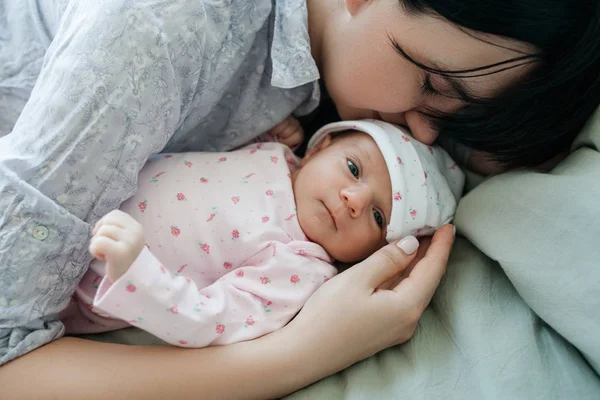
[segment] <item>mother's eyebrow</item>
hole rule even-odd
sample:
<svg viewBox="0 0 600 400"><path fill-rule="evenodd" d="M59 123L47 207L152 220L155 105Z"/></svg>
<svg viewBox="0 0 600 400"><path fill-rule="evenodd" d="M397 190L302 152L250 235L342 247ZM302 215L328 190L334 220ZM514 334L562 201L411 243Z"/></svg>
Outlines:
<svg viewBox="0 0 600 400"><path fill-rule="evenodd" d="M464 81L464 79L481 77L495 74L521 66L527 65L536 61L528 58L523 58L528 56L523 57L518 57L519 61L515 59L518 64L513 64L507 65L502 63L498 63L488 66L491 68L481 69L477 68L469 70L447 71L434 60L428 60L428 65L422 64L412 60L418 66L424 70L438 76L447 83L461 100L470 103L480 102L486 98L482 95L475 94ZM489 71L494 65L500 68ZM476 72L478 70L483 72Z"/></svg>
<svg viewBox="0 0 600 400"><path fill-rule="evenodd" d="M402 47L399 43L390 36L388 36L389 43L400 56L401 56L423 70L439 76L450 86L457 97L465 101L475 100L477 98L467 86L459 79L453 76L451 70L450 73L446 73L440 65L434 61L428 61L428 64L418 61L405 50Z"/></svg>
<svg viewBox="0 0 600 400"><path fill-rule="evenodd" d="M461 100L472 103L480 101L486 97L474 94L463 81L463 79L470 78L474 78L496 74L511 69L526 65L537 61L536 56L527 54L495 63L474 68L458 70L446 70L434 60L427 60L427 64L417 60L412 56L392 37L388 34L388 41L395 51L404 58L423 70L439 76L446 81Z"/></svg>

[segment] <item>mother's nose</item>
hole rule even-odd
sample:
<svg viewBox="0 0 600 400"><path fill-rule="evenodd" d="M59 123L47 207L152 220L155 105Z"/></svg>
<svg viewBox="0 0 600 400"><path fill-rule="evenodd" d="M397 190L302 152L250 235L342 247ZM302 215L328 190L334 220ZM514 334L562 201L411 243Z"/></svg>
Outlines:
<svg viewBox="0 0 600 400"><path fill-rule="evenodd" d="M413 137L424 144L431 145L438 138L438 132L430 125L422 114L413 110L399 113L379 113L378 115L381 120L395 124L407 127L410 131Z"/></svg>

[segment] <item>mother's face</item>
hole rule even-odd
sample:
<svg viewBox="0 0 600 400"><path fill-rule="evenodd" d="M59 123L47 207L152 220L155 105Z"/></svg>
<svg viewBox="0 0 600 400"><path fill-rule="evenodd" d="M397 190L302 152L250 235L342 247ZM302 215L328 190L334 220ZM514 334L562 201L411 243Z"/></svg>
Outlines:
<svg viewBox="0 0 600 400"><path fill-rule="evenodd" d="M439 75L428 73L400 55L391 43L396 42L409 56L428 67L450 71L471 69L493 64L534 52L534 48L518 42L497 37L464 30L442 19L428 16L411 16L406 13L398 0L347 0L336 4L340 8L331 14L323 28L322 42L318 62L328 90L337 106L340 116L344 119L376 118L407 126L418 140L430 144L436 139L437 133L429 127L419 113L427 107L446 112L454 112L466 103L457 96L456 85L460 85L471 94L477 96L490 96L522 78L527 71L527 67L519 67L495 74L474 78L456 79L454 83L449 82ZM440 94L422 89L429 74L430 86Z"/></svg>

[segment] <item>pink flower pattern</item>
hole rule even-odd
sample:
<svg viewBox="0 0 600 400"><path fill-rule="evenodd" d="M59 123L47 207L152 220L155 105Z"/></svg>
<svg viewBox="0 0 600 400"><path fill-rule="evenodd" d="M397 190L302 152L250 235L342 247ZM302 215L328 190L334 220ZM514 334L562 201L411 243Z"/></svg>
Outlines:
<svg viewBox="0 0 600 400"><path fill-rule="evenodd" d="M155 183L159 182L158 178L164 174L166 173L163 171L161 172L160 172L155 175L151 178L151 182Z"/></svg>
<svg viewBox="0 0 600 400"><path fill-rule="evenodd" d="M186 264L184 264L180 266L177 271L176 274L180 274L188 265Z"/></svg>
<svg viewBox="0 0 600 400"><path fill-rule="evenodd" d="M138 205L139 210L143 213L146 210L147 206L147 200L142 201L144 202L139 202Z"/></svg>
<svg viewBox="0 0 600 400"><path fill-rule="evenodd" d="M200 247L206 254L210 254L210 245L206 243L200 243Z"/></svg>
<svg viewBox="0 0 600 400"><path fill-rule="evenodd" d="M285 163L296 164L294 157L282 153L268 154L260 157L252 157L251 170L241 169L229 176L222 172L235 165L236 155L216 156L208 163L186 154L187 161L179 155L169 155L170 161L164 161L169 169L156 173L159 164L155 164L151 183L145 183L157 193L165 192L162 199L133 197L132 207L143 223L150 218L159 218L159 224L148 229L146 236L148 249L159 252L155 256L165 257L166 267L158 264L158 260L145 271L162 281L172 279L187 290L193 288L203 294L210 279L234 279L237 285L269 291L281 290L278 285L305 295L307 290L313 290L327 278L326 270L317 270L316 274L300 273L286 267L285 274L274 272L269 265L271 257L280 257L279 252L286 253L286 242L307 240L297 225L297 210L289 206L290 193L281 188L290 181L281 182L281 178L294 168ZM195 347L198 342L184 331L174 328L190 313L201 313L202 317L209 316L217 303L224 300L221 293L209 300L189 302L179 297L178 288L166 285L159 288L156 295L170 302L159 306L157 312L168 321L162 337L172 344L187 347ZM234 331L234 320L236 330L248 328L248 335L268 329L273 322L265 322L263 316L254 311L239 315L234 319L219 318L220 322L214 322L212 336L222 335L228 339ZM136 275L131 275L132 280L121 283L119 292L124 296L120 307L124 307L126 301L143 303L148 289ZM272 249L255 256L236 251L236 246L259 238L263 230L277 232L275 237L264 236ZM290 305L280 301L260 300L260 314L268 312L273 320L281 319L280 313ZM159 321L151 318L152 310L141 310L122 317L136 326L142 323L142 314L148 321L143 324L144 330ZM248 220L242 219L232 227L230 213L248 210ZM220 202L211 204L203 196L212 191L221 192ZM257 201L245 198L249 190L263 196L261 202L267 206L256 206ZM264 271L242 264L250 256L255 257L250 265L268 265ZM279 180L274 180L265 170L279 170ZM195 226L198 221L205 224L208 235ZM188 243L197 244L193 249L179 250ZM210 166L223 169L219 174L213 174ZM298 254L306 256L306 250L293 247ZM234 184L242 185L241 175L247 184L236 190ZM287 222L284 231L278 230L283 221ZM215 167L216 159L226 165ZM214 270L210 272L205 265L211 263ZM168 259L175 245L173 260ZM310 247L311 255L318 252ZM142 182L150 180L147 174ZM204 256L191 259L199 254Z"/></svg>
<svg viewBox="0 0 600 400"><path fill-rule="evenodd" d="M417 210L411 208L409 212L412 219L414 220L416 218L417 214Z"/></svg>

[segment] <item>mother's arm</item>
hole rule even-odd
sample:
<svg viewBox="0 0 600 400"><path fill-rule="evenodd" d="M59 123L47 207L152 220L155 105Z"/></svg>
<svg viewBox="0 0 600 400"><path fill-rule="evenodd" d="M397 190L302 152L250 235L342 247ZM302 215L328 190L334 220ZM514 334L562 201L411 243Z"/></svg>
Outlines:
<svg viewBox="0 0 600 400"><path fill-rule="evenodd" d="M0 386L4 395L12 399L41 399L52 398L67 399L124 398L130 399L197 398L272 398L287 394L347 367L388 347L408 340L414 332L419 318L430 300L442 277L453 240L452 227L446 226L437 231L425 255L425 245L418 254L407 255L394 245L389 245L366 260L327 282L311 297L297 317L283 329L255 340L226 346L192 349L116 345L71 338L63 338L17 359L0 368ZM410 275L388 290L386 283L410 267ZM420 261L411 264L415 256Z"/></svg>
<svg viewBox="0 0 600 400"><path fill-rule="evenodd" d="M55 316L69 304L72 293L88 266L90 258L87 247L91 223L116 208L136 191L139 171L151 154L160 152L171 135L185 118L186 101L181 95L197 85L197 75L182 72L187 65L201 66L193 60L191 47L180 57L171 57L176 47L201 38L187 29L178 36L166 30L165 24L173 28L187 25L177 23L190 17L179 15L164 23L157 15L178 7L176 2L164 2L165 11L141 1L110 0L100 1L68 1L56 36L45 54L43 66L32 93L11 133L0 139L0 365L59 337L65 329ZM165 38L172 38L177 44L165 43Z"/></svg>
<svg viewBox="0 0 600 400"><path fill-rule="evenodd" d="M69 399L171 399L248 398L269 398L291 392L333 372L323 364L313 364L308 352L302 352L299 346L290 345L299 341L291 330L282 330L250 342L242 342L227 346L211 347L200 349L185 349L163 346L129 346L89 341L75 338L64 338L49 344L8 364L0 370L0 386L4 395L12 399L44 399L48 398Z"/></svg>

